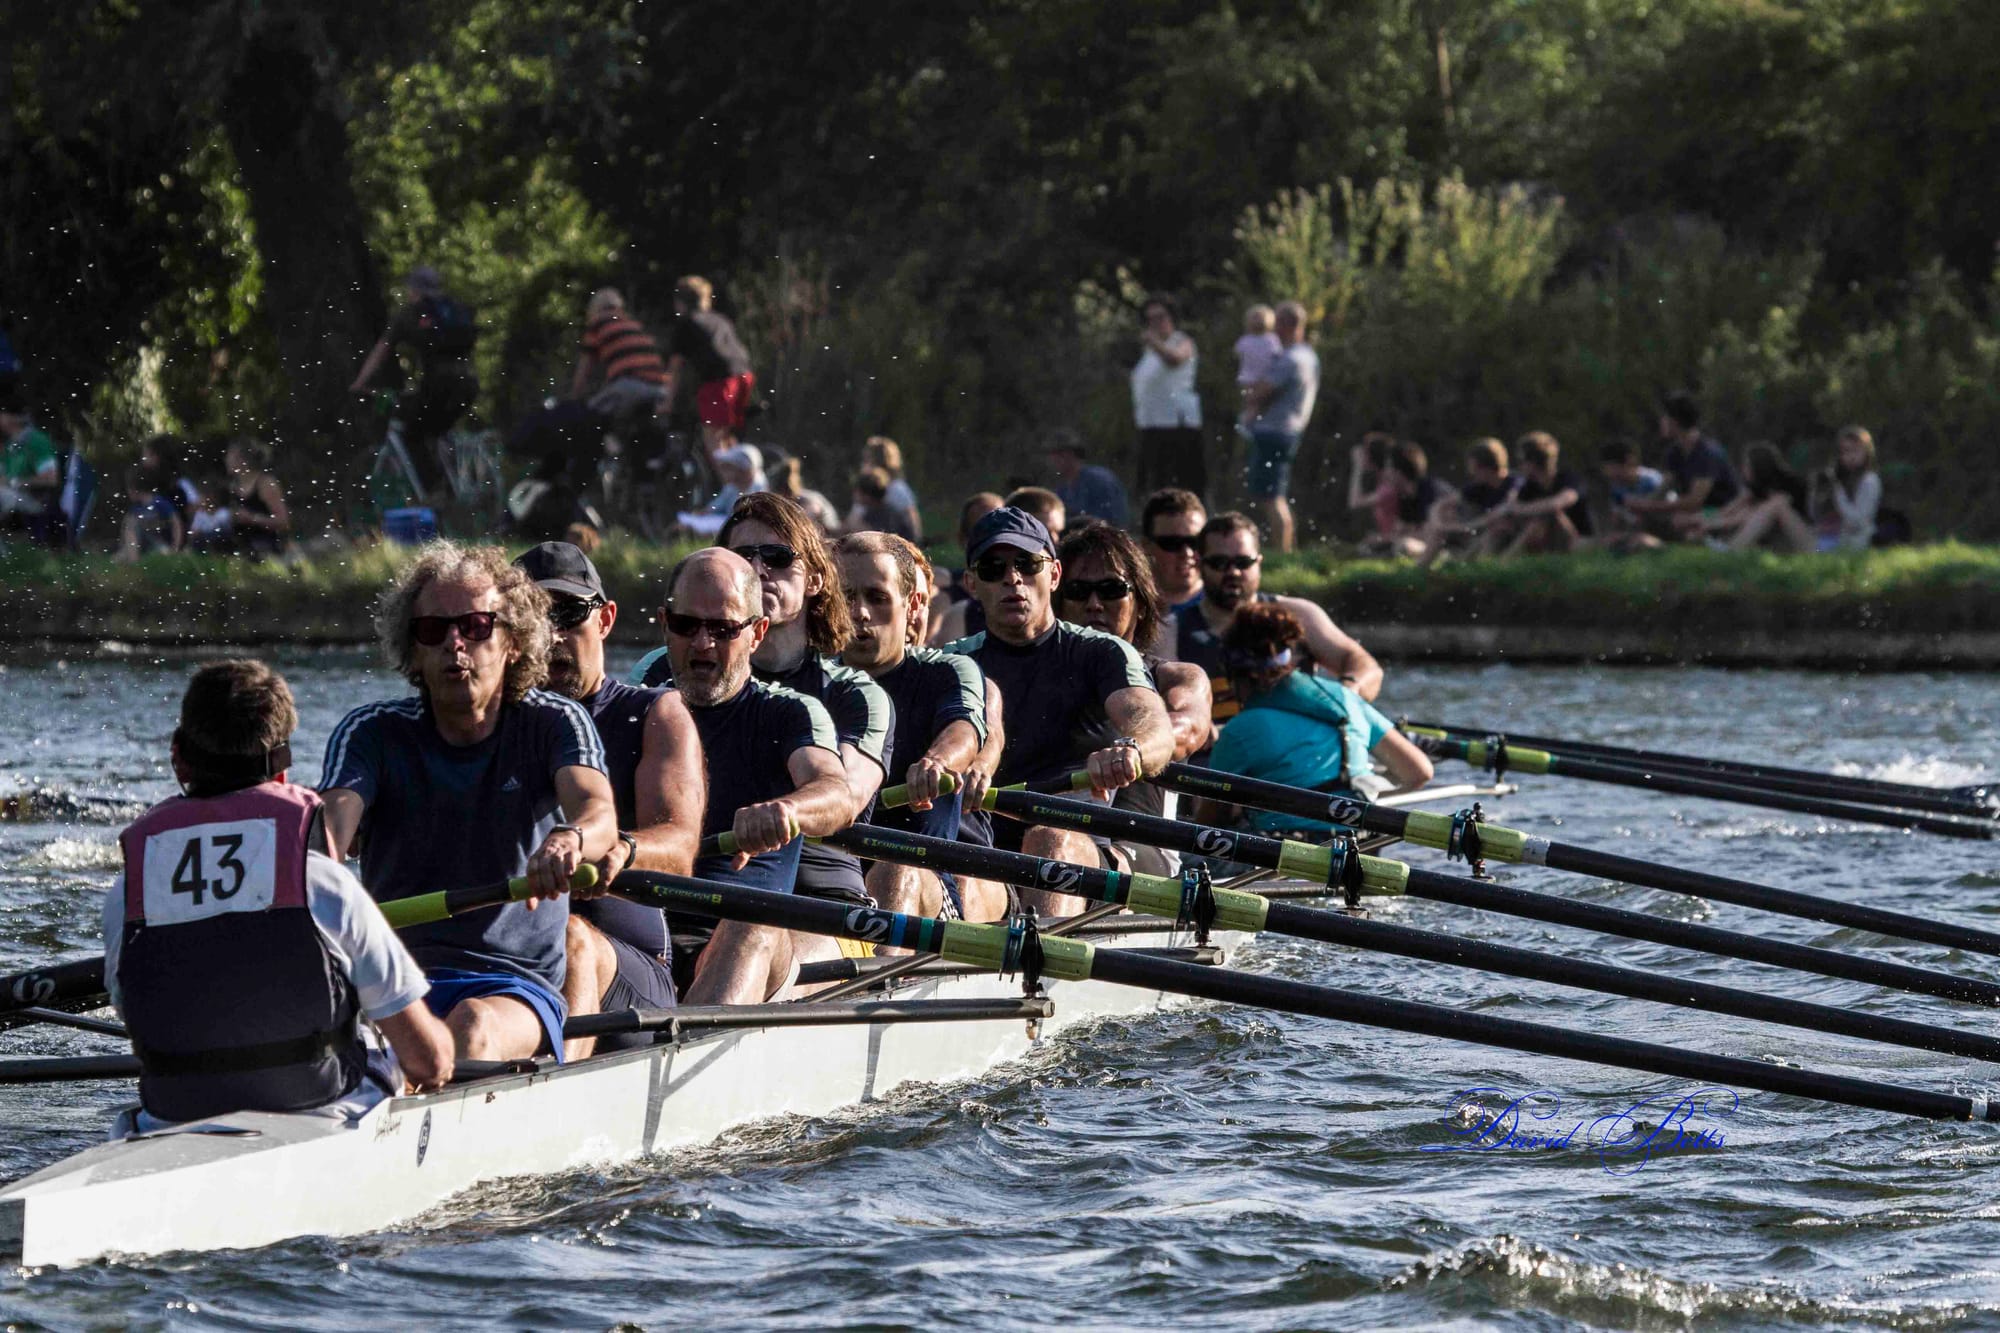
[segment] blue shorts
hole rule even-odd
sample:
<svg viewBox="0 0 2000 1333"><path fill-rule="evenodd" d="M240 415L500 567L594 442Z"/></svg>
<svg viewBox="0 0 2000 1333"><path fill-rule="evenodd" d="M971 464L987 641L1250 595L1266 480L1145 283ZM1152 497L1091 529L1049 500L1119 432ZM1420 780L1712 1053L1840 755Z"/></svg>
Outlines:
<svg viewBox="0 0 2000 1333"><path fill-rule="evenodd" d="M501 996L518 999L533 1011L544 1029L544 1042L537 1054L552 1053L559 1064L562 1060L563 1042L562 1030L566 1015L566 1006L560 996L542 984L514 973L481 973L449 968L436 968L425 971L431 987L426 997L427 1006L442 1020L463 1000Z"/></svg>
<svg viewBox="0 0 2000 1333"><path fill-rule="evenodd" d="M1268 428L1253 428L1245 481L1247 493L1254 498L1272 499L1288 495L1292 467L1300 442L1299 434Z"/></svg>
<svg viewBox="0 0 2000 1333"><path fill-rule="evenodd" d="M606 1012L634 1009L671 1008L677 1007L677 994L670 967L637 946L615 936L606 935L617 961L616 974L601 999L601 1009ZM595 1049L599 1052L637 1048L654 1044L657 1035L652 1032L607 1035L599 1038Z"/></svg>

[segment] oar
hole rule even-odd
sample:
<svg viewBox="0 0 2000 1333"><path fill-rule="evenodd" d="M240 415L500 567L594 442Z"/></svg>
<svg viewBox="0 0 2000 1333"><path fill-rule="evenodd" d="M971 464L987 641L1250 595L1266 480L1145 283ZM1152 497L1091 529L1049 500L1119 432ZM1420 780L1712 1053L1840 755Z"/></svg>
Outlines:
<svg viewBox="0 0 2000 1333"><path fill-rule="evenodd" d="M136 1079L142 1071L138 1057L129 1053L79 1056L0 1058L0 1085L123 1079ZM532 1069L532 1062L518 1061L459 1060L455 1062L453 1085Z"/></svg>
<svg viewBox="0 0 2000 1333"><path fill-rule="evenodd" d="M1415 845L1509 862L1530 864L1759 909L1815 921L2000 957L2000 934L1980 929L1604 852L1535 836L1494 824L1465 822L1460 816L1390 809L1351 798L1175 763L1148 780L1181 792L1332 824L1395 835ZM1466 846L1466 829L1475 832L1477 849Z"/></svg>
<svg viewBox="0 0 2000 1333"><path fill-rule="evenodd" d="M857 826L826 841L875 858L981 876L1024 887L1050 889L1122 904L1149 915L1176 919L1212 910L1218 928L1264 931L1718 1013L2000 1063L2000 1038L1880 1016L1584 960L1578 960L1280 902L1239 891L1209 889L1210 909L1187 880L1109 871L891 830ZM1024 793L989 792L1000 811L1115 836L1145 837L1177 822L1072 802ZM1242 860L1288 861L1276 839L1236 837L1232 850ZM1379 882L1418 882L1409 891L1420 894L1422 875L1396 863L1378 861L1362 873ZM1160 844L1192 851L1229 831L1188 826L1192 838L1171 833ZM1300 848L1323 867L1330 849Z"/></svg>
<svg viewBox="0 0 2000 1333"><path fill-rule="evenodd" d="M1925 1118L1948 1120L2000 1120L2000 1107L1986 1098L1939 1092L1595 1034L1227 969L1142 956L1124 949L1099 949L1083 940L1030 935L1013 925L948 922L648 871L626 871L613 885L615 893L668 911L691 911L784 929L898 945L1007 973L1031 965L1041 977L1057 981L1093 980L1516 1050Z"/></svg>
<svg viewBox="0 0 2000 1333"><path fill-rule="evenodd" d="M105 989L102 955L94 955L0 977L0 1016L36 1008L56 1008L101 996Z"/></svg>
<svg viewBox="0 0 2000 1333"><path fill-rule="evenodd" d="M1996 812L1994 794L1987 785L1943 788L1886 780L1845 776L1794 768L1734 761L1599 743L1408 721L1398 724L1406 733L1414 731L1479 741L1501 734L1511 745L1517 743L1553 754L1600 760L1636 767L1677 770L1747 785L1760 785L1804 795L1818 795L1873 804L1992 818Z"/></svg>
<svg viewBox="0 0 2000 1333"><path fill-rule="evenodd" d="M434 892L391 901L382 905L382 910L392 927L399 930L440 921L475 911L503 906L529 897L527 877L515 877L495 884ZM597 884L598 872L595 866L585 863L572 872L570 883L571 890L586 890Z"/></svg>
<svg viewBox="0 0 2000 1333"><path fill-rule="evenodd" d="M1990 818L1968 819L1857 803L1719 781L1678 771L1655 770L1555 754L1510 743L1458 738L1417 727L1406 732L1424 751L1438 758L1456 759L1501 773L1510 771L1543 774L1704 798L1742 805L1799 812L1848 821L1969 839L1989 839L2000 835L2000 824Z"/></svg>

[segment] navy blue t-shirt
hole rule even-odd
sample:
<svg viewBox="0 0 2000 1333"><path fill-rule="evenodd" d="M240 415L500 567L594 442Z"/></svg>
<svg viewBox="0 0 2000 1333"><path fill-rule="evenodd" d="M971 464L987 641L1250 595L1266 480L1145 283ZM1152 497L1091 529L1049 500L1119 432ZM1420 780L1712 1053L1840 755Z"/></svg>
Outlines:
<svg viewBox="0 0 2000 1333"><path fill-rule="evenodd" d="M1710 437L1702 436L1693 449L1685 451L1670 447L1665 458L1665 467L1677 493L1686 494L1697 479L1711 478L1712 484L1703 508L1720 508L1732 502L1741 492L1741 480L1722 446Z"/></svg>
<svg viewBox="0 0 2000 1333"><path fill-rule="evenodd" d="M895 727L895 712L887 693L866 674L809 652L797 666L785 673L757 672L758 678L822 703L832 721L839 745L850 745L888 772L888 754ZM802 894L863 904L871 903L860 862L852 853L839 848L810 843L802 848L795 888ZM867 821L874 808L872 803L857 818Z"/></svg>
<svg viewBox="0 0 2000 1333"><path fill-rule="evenodd" d="M636 805L636 771L643 756L646 720L654 706L669 690L637 687L605 677L596 692L582 703L590 712L604 748L607 770L615 801L619 828L628 831L638 828ZM610 894L575 902L575 911L610 937L620 939L655 958L666 953L668 938L664 912Z"/></svg>
<svg viewBox="0 0 2000 1333"><path fill-rule="evenodd" d="M605 771L604 749L587 711L574 701L536 689L518 703L504 706L493 734L472 746L451 746L440 735L422 696L365 705L347 714L328 743L320 790L353 790L365 803L360 858L363 883L379 902L440 890L488 884L524 874L530 857L561 817L555 777L566 766ZM400 936L420 965L483 972L505 971L531 977L559 992L565 975L564 937L570 900L565 896L529 909L522 903L404 930Z"/></svg>
<svg viewBox="0 0 2000 1333"><path fill-rule="evenodd" d="M1516 497L1523 504L1546 499L1570 489L1579 497L1565 512L1571 523L1579 535L1590 536L1594 534L1594 524L1585 498L1588 494L1587 485L1574 473L1560 468L1546 487L1531 476L1524 477Z"/></svg>
<svg viewBox="0 0 2000 1333"><path fill-rule="evenodd" d="M987 737L983 677L971 657L918 647L909 650L902 663L873 679L888 695L893 706L896 728L888 764L888 784L903 783L911 766L924 756L940 733L956 720L971 724L982 745ZM956 792L934 803L929 812L915 812L907 807L878 809L872 819L875 824L947 839L956 838L960 827L961 795Z"/></svg>

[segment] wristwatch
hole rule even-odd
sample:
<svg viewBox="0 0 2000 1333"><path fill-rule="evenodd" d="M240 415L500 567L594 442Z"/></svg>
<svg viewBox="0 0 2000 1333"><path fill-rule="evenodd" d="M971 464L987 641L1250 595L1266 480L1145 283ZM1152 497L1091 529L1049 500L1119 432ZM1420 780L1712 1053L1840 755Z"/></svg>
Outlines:
<svg viewBox="0 0 2000 1333"><path fill-rule="evenodd" d="M1111 744L1115 747L1128 747L1133 750L1135 768L1143 778L1144 768L1143 755L1139 743L1135 738L1128 736L1122 736L1115 739Z"/></svg>
<svg viewBox="0 0 2000 1333"><path fill-rule="evenodd" d="M617 834L617 839L627 847L628 856L626 866L630 866L635 863L639 854L639 846L635 836L629 832L621 830Z"/></svg>
<svg viewBox="0 0 2000 1333"><path fill-rule="evenodd" d="M578 825L571 823L558 823L551 828L550 833L561 832L568 832L577 836L580 850L584 842L584 836L582 828Z"/></svg>

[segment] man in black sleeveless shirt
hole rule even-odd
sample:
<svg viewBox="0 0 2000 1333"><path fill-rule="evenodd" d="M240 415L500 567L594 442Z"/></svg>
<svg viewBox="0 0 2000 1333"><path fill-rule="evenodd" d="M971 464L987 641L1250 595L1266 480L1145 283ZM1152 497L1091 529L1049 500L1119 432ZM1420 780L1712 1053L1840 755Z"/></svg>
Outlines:
<svg viewBox="0 0 2000 1333"><path fill-rule="evenodd" d="M618 606L607 597L599 574L583 551L567 542L545 542L514 561L550 595L552 639L548 686L588 708L602 741L621 831L595 896L576 893L566 937L568 968L563 994L572 1015L611 1009L670 1007L676 998L668 957L669 941L664 913L603 892L626 867L680 874L689 874L698 848L706 787L704 759L692 716L676 690L639 688L608 678L604 669L604 643L617 621ZM611 1049L651 1043L650 1034L566 1041L566 1058L582 1058L599 1045Z"/></svg>

